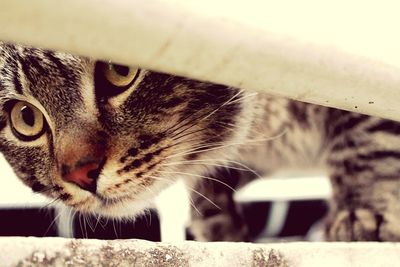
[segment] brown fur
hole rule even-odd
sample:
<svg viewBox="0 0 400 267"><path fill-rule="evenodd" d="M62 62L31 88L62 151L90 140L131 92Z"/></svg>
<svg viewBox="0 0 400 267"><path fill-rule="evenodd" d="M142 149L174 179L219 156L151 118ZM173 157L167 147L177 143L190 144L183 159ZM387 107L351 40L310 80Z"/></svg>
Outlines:
<svg viewBox="0 0 400 267"><path fill-rule="evenodd" d="M199 213L193 213L192 231L200 240L248 240L248 231L233 200L231 188L236 188L255 177L244 171L248 165L264 175L283 168L314 168L318 165L325 167L334 187L334 195L327 224L327 237L331 240L400 240L400 206L398 202L400 195L399 163L400 155L400 123L265 95L258 95L237 89L144 70L140 71L137 79L125 91L116 93L99 72L98 67L106 63L62 53L0 43L0 148L20 179L34 190L59 200L79 210L114 217L132 217L144 210L155 195L185 173L189 189L195 189L193 197ZM16 101L27 101L43 113L46 123L43 134L33 140L22 140L13 130L9 113ZM92 175L97 181L91 189L65 179L71 171L93 162L101 163ZM242 171L232 176L225 174L218 169L222 165ZM214 201L219 208L214 207L207 199Z"/></svg>

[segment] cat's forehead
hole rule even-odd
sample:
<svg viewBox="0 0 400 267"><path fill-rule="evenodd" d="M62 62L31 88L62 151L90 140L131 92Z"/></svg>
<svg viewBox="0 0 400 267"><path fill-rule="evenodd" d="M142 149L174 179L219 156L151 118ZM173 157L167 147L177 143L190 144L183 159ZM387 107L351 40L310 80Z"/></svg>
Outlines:
<svg viewBox="0 0 400 267"><path fill-rule="evenodd" d="M93 63L88 59L59 52L53 52L45 50L16 45L0 43L0 91L1 99L24 97L35 99L46 109L50 116L58 117L61 113L65 116L78 108L83 103L82 90L90 90L90 88L82 88L92 86L89 78L87 76L93 75Z"/></svg>

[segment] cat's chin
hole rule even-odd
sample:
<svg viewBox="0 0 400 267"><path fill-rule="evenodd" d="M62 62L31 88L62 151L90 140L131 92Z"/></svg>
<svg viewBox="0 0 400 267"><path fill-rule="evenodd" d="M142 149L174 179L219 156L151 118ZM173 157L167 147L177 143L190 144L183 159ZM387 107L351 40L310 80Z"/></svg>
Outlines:
<svg viewBox="0 0 400 267"><path fill-rule="evenodd" d="M94 194L90 196L90 201L86 201L87 206L84 204L80 207L74 206L79 210L85 213L92 213L111 218L131 219L141 214L146 210L152 207L152 202L149 198L139 199L128 195L115 197L106 197L102 195L98 194Z"/></svg>
<svg viewBox="0 0 400 267"><path fill-rule="evenodd" d="M126 219L132 219L142 214L153 206L150 201L146 201L127 199L122 199L118 201L109 202L107 203L103 202L93 211L102 216L111 218Z"/></svg>
<svg viewBox="0 0 400 267"><path fill-rule="evenodd" d="M93 196L90 200L86 200L84 204L81 201L81 205L72 205L72 207L78 210L83 213L99 215L105 217L119 219L132 219L145 213L145 211L153 207L153 201L149 200L139 200L126 197L117 198L109 199L103 197Z"/></svg>

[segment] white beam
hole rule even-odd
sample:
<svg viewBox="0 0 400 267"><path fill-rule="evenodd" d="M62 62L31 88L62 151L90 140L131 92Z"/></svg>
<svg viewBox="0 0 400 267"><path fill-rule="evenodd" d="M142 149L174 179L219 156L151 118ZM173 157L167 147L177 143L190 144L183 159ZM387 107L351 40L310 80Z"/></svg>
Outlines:
<svg viewBox="0 0 400 267"><path fill-rule="evenodd" d="M0 39L65 51L101 59L110 59L116 62L139 65L143 67L209 81L281 95L304 101L400 120L400 42L397 32L400 22L398 1L325 1L311 0L295 1L249 0L245 1L217 0L67 0L0 0Z"/></svg>

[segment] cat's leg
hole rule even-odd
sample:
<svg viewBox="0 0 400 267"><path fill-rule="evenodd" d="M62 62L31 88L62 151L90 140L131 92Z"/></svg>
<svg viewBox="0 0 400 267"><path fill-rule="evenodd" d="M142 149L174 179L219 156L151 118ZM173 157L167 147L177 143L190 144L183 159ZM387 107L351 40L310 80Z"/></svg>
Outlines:
<svg viewBox="0 0 400 267"><path fill-rule="evenodd" d="M192 201L190 231L196 240L201 241L248 241L248 228L245 222L240 209L234 201L233 197L234 191L243 180L240 176L240 173L234 170L222 169L218 169L212 174L208 175L211 179L205 178L201 180L190 190L191 200Z"/></svg>
<svg viewBox="0 0 400 267"><path fill-rule="evenodd" d="M367 142L363 145L357 146L352 146L353 151L349 150L343 151L330 159L330 166L332 167L331 176L333 187L333 196L330 213L327 219L327 225L326 232L328 240L337 241L400 241L400 152L394 151L387 148L383 148L378 142ZM354 145L358 141L349 137L347 139Z"/></svg>
<svg viewBox="0 0 400 267"><path fill-rule="evenodd" d="M400 212L399 205L400 193L399 191L400 183L392 181L381 181L370 184L370 188L359 189L364 192L357 190L352 190L355 192L347 192L347 194L339 193L334 199L335 202L328 218L327 231L326 231L328 240L337 241L400 241ZM344 187L338 187L337 190L347 191Z"/></svg>

